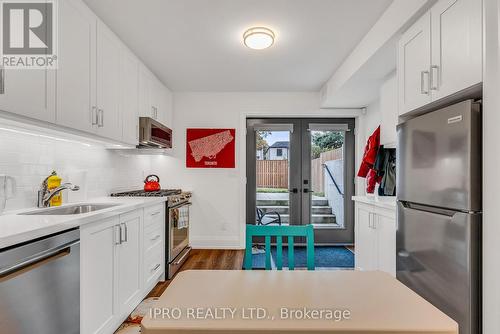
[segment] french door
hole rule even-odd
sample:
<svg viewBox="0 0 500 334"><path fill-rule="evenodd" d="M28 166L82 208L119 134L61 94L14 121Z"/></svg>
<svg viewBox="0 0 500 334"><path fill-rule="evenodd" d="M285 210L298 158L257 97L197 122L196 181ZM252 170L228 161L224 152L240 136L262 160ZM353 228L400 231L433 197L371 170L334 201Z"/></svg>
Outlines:
<svg viewBox="0 0 500 334"><path fill-rule="evenodd" d="M352 244L354 237L354 210L351 198L354 192L354 119L320 119L276 118L255 119L247 119L247 192L246 215L247 223L298 225L313 224L315 231L315 244Z"/></svg>

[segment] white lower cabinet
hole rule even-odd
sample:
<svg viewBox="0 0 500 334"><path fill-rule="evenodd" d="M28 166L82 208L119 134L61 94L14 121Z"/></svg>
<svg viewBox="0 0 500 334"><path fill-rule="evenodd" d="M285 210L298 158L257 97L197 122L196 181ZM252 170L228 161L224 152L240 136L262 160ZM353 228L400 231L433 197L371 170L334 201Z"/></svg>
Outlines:
<svg viewBox="0 0 500 334"><path fill-rule="evenodd" d="M144 210L144 263L142 273L143 271L143 286L147 289L153 286L155 283L165 271L165 263L164 259L166 255L165 252L165 205L161 204L162 205L153 206Z"/></svg>
<svg viewBox="0 0 500 334"><path fill-rule="evenodd" d="M359 270L380 270L395 276L396 272L396 209L389 209L366 203L356 202L355 207L355 267Z"/></svg>
<svg viewBox="0 0 500 334"><path fill-rule="evenodd" d="M116 258L116 245L119 241L118 231L119 221L119 217L97 222L81 228L81 321L81 333L112 333L115 320L118 314L113 297L114 297Z"/></svg>
<svg viewBox="0 0 500 334"><path fill-rule="evenodd" d="M156 284L163 273L165 260L164 249L165 204L159 205L136 210L107 219L88 224L81 227L81 334L104 334L113 333ZM160 263L152 280L151 271L146 270L146 262L149 266L152 258L145 255L149 253L154 254L155 261ZM145 237L154 238L155 246L151 249L151 242L145 243ZM151 223L151 213L160 212L154 215L153 223ZM147 234L148 226L156 229ZM144 284L147 278L149 285Z"/></svg>
<svg viewBox="0 0 500 334"><path fill-rule="evenodd" d="M141 231L143 227L143 210L138 210L124 215L120 216L120 232L122 236L120 244L116 246L118 250L117 254L116 269L117 277L116 292L118 307L120 314L129 314L142 299L141 290L142 286L141 281L141 268L142 262L141 258L142 248L142 235Z"/></svg>

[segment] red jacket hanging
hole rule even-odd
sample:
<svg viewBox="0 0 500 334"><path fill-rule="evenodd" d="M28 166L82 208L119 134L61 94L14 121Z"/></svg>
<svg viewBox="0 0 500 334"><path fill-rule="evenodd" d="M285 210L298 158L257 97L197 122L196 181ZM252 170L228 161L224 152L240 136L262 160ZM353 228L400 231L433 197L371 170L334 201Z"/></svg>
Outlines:
<svg viewBox="0 0 500 334"><path fill-rule="evenodd" d="M373 193L375 188L376 183L379 181L375 171L372 170L376 159L378 150L380 145L380 125L368 139L365 149L361 164L358 173L358 177L367 178L367 193Z"/></svg>

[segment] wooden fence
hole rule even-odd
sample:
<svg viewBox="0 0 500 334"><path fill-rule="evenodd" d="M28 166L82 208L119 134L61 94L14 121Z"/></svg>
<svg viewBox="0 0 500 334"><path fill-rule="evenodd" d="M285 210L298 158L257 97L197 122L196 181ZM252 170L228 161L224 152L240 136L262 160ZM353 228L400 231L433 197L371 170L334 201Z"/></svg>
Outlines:
<svg viewBox="0 0 500 334"><path fill-rule="evenodd" d="M257 188L277 188L288 189L289 185L289 171L288 160L256 160ZM324 174L322 165L327 161L343 159L343 148L337 149L321 153L320 157L311 161L311 178L312 188L315 192L324 193Z"/></svg>
<svg viewBox="0 0 500 334"><path fill-rule="evenodd" d="M343 158L343 148L340 148L329 151L321 153L319 158L312 160L311 165L311 186L314 192L319 193L324 193L325 189L324 188L324 180L325 174L323 170L323 166L322 166L325 162L335 160L339 160Z"/></svg>
<svg viewBox="0 0 500 334"><path fill-rule="evenodd" d="M288 164L288 160L256 160L257 184L257 188L279 188L288 189L288 184L289 178L288 171L289 169Z"/></svg>

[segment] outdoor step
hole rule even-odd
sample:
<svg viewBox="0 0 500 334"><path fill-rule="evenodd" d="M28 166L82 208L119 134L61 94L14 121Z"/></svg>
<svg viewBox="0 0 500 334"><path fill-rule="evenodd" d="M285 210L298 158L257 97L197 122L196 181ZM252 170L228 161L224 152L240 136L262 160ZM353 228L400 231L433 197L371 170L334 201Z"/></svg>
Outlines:
<svg viewBox="0 0 500 334"><path fill-rule="evenodd" d="M287 206L289 205L289 201L280 199L281 200L267 199L260 199L256 201L256 205L260 207L261 206ZM329 205L328 200L326 199L318 199L316 198L312 200L312 205L316 207L320 206L324 206L328 207Z"/></svg>
<svg viewBox="0 0 500 334"><path fill-rule="evenodd" d="M312 201L312 205L315 206L329 206L328 200L325 198L326 199L320 198L314 198Z"/></svg>
<svg viewBox="0 0 500 334"><path fill-rule="evenodd" d="M256 201L256 205L260 207L261 206L288 206L289 202L288 199L284 200L283 199L279 199L273 200L275 199L260 199Z"/></svg>
<svg viewBox="0 0 500 334"><path fill-rule="evenodd" d="M331 215L332 213L332 208L328 206L312 206L312 213L313 215L320 214L324 214Z"/></svg>
<svg viewBox="0 0 500 334"><path fill-rule="evenodd" d="M289 212L289 207L287 206L258 206L264 213L273 212L277 212L280 214L288 214ZM332 214L332 208L328 206L313 206L312 209L312 214Z"/></svg>
<svg viewBox="0 0 500 334"><path fill-rule="evenodd" d="M264 213L273 212L277 212L280 214L288 214L289 212L289 207L287 206L258 206L258 208L262 210Z"/></svg>
<svg viewBox="0 0 500 334"><path fill-rule="evenodd" d="M313 214L312 217L312 224L336 224L336 219L335 215L331 214Z"/></svg>
<svg viewBox="0 0 500 334"><path fill-rule="evenodd" d="M331 214L313 214L312 217L312 224L336 224L336 219L335 215ZM281 216L281 220L283 224L289 223L289 215L287 214L283 214L279 216Z"/></svg>

